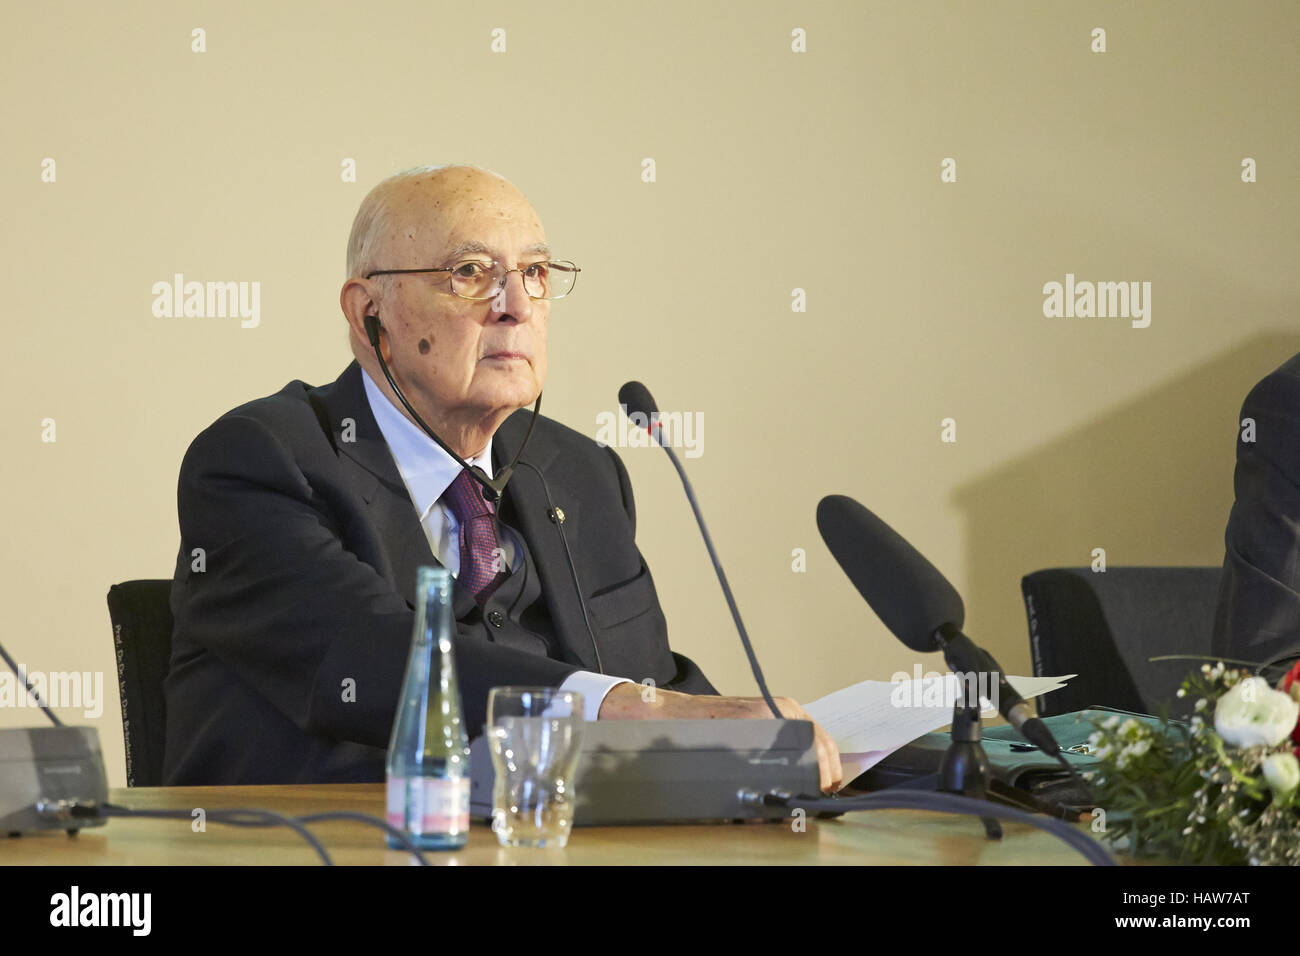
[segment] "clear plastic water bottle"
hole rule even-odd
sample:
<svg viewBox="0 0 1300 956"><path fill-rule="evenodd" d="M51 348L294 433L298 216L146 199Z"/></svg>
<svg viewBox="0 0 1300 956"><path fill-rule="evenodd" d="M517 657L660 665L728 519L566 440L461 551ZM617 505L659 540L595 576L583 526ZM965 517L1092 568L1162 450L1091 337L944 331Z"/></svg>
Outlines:
<svg viewBox="0 0 1300 956"><path fill-rule="evenodd" d="M459 849L466 844L469 829L470 779L470 752L461 715L461 702L452 647L452 578L446 569L420 566L417 577L415 616L411 648L387 757L387 823L407 831L420 849ZM388 846L395 849L401 847L389 836Z"/></svg>

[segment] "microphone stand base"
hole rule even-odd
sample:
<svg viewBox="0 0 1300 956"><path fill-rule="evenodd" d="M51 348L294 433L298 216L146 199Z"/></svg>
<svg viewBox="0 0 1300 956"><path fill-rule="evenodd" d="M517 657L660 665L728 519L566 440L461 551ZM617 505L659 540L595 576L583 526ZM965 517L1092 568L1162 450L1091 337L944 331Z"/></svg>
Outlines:
<svg viewBox="0 0 1300 956"><path fill-rule="evenodd" d="M952 741L940 765L937 790L986 801L990 769L988 759L981 743L982 726L978 706L969 707L959 703L955 704L951 735ZM988 839L1002 839L1002 830L999 820L989 817L980 817Z"/></svg>

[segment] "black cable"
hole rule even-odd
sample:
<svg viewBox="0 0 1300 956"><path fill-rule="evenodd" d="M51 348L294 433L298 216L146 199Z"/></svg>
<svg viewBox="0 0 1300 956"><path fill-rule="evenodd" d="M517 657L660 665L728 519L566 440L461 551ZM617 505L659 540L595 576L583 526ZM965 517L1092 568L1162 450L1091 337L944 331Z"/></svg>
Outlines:
<svg viewBox="0 0 1300 956"><path fill-rule="evenodd" d="M334 865L323 845L307 828L305 824L335 820L350 820L379 828L401 843L407 852L411 853L422 866L431 865L407 832L373 816L353 811L330 811L293 817L251 808L238 808L230 810L205 810L205 819L234 826L257 827L287 826L302 836L317 853L325 865ZM71 815L77 817L138 817L193 820L193 810L139 810L112 804L93 806L81 804L70 808Z"/></svg>
<svg viewBox="0 0 1300 956"><path fill-rule="evenodd" d="M513 460L492 479L487 478L485 472L477 466L471 466L439 438L409 403L395 381L379 349L379 330L383 327L376 316L365 316L365 325L373 350L383 373L394 393L415 422L435 443L481 484L489 501L498 501L504 492L505 487L519 460L536 423L540 411L541 393L537 396L528 428Z"/></svg>
<svg viewBox="0 0 1300 956"><path fill-rule="evenodd" d="M403 844L404 848L416 858L420 865L425 866L432 865L416 845L408 832L396 827L377 817L353 811L331 811L300 816L295 819L305 823L324 822L332 820L351 820L380 828Z"/></svg>
<svg viewBox="0 0 1300 956"><path fill-rule="evenodd" d="M297 819L268 811L251 808L236 808L238 809L204 811L204 819L236 826L262 827L273 825L283 825L295 831L310 845L325 865L332 866L333 862L319 840ZM189 810L138 810L112 804L102 804L97 807L84 808L90 812L78 812L79 808L73 808L73 816L91 816L128 818L134 817L193 820L193 813Z"/></svg>
<svg viewBox="0 0 1300 956"><path fill-rule="evenodd" d="M402 843L405 850L415 856L420 865L427 866L431 865L411 838L409 833L398 828L377 817L353 811L328 811L288 818L304 824L337 820L350 820L379 828ZM237 825L271 827L280 824L276 820L251 820Z"/></svg>
<svg viewBox="0 0 1300 956"><path fill-rule="evenodd" d="M1117 865L1117 861L1106 849L1085 834L1059 820L988 802L957 795L926 791L892 788L888 790L862 796L840 798L764 797L764 803L785 808L835 812L848 812L878 809L917 809L954 814L997 818L1031 825L1056 836L1095 865Z"/></svg>
<svg viewBox="0 0 1300 956"><path fill-rule="evenodd" d="M308 813L301 817L286 817L268 810L237 809L233 810L204 810L205 818L232 826L288 826L311 845L328 867L334 865L324 847L306 827L307 823L323 823L332 819L346 819L378 828L396 840L423 866L429 866L429 860L411 838L411 834L382 819L352 810L330 810L324 813ZM93 808L73 808L73 816L126 817L155 817L165 819L192 819L195 810L137 810L115 804L102 804L97 814Z"/></svg>

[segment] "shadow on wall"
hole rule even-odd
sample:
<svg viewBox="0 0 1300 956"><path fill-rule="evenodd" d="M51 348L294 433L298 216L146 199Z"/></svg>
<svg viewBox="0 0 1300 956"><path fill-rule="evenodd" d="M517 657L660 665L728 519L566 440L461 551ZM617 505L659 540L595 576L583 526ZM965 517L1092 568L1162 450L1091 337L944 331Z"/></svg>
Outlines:
<svg viewBox="0 0 1300 956"><path fill-rule="evenodd" d="M957 489L953 499L965 516L967 585L964 594L970 633L1014 673L1031 674L1027 624L1020 594L1020 577L1042 568L1090 566L1093 549L1104 548L1106 565L1221 565L1223 558L1223 536L1231 504L1237 416L1250 388L1300 350L1300 335L1272 334L1252 338L1236 349L1148 391L1139 398Z"/></svg>

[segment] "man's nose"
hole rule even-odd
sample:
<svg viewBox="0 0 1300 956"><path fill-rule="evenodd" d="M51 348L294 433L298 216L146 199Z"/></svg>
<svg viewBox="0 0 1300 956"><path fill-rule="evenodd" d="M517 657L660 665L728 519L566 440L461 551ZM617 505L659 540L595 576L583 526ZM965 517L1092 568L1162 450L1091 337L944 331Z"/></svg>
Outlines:
<svg viewBox="0 0 1300 956"><path fill-rule="evenodd" d="M505 274L503 286L491 303L494 318L499 320L509 317L521 322L531 321L533 311L533 301L527 293L524 284L522 272L513 270Z"/></svg>

